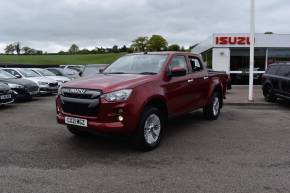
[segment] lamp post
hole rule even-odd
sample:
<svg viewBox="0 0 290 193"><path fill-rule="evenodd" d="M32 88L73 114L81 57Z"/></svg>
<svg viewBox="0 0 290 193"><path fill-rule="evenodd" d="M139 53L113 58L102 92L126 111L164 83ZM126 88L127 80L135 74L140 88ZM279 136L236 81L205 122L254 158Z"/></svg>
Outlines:
<svg viewBox="0 0 290 193"><path fill-rule="evenodd" d="M254 74L254 58L255 40L255 0L251 0L251 22L250 28L251 26L250 33L250 58L249 75L249 96L248 100L252 102L253 100L253 92Z"/></svg>

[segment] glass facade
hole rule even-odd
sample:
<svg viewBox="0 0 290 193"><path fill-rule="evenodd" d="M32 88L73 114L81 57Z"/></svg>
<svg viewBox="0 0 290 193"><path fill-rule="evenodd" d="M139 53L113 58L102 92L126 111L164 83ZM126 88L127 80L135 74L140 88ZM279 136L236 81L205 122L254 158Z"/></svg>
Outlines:
<svg viewBox="0 0 290 193"><path fill-rule="evenodd" d="M204 63L207 64L207 68L212 69L212 58L213 52L212 54L212 49L210 49L206 51L201 54L203 59Z"/></svg>
<svg viewBox="0 0 290 193"><path fill-rule="evenodd" d="M280 47L280 49L276 48L269 48L268 51L268 62L266 63L270 64L278 62L290 62L290 48L285 48L281 49Z"/></svg>

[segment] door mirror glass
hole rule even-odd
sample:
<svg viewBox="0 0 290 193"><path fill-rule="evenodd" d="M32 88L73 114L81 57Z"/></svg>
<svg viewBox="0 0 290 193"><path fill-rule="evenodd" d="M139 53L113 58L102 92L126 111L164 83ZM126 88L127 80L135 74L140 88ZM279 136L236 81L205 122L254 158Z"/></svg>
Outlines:
<svg viewBox="0 0 290 193"><path fill-rule="evenodd" d="M170 77L174 77L185 76L187 74L187 70L185 68L179 67L173 67L170 72Z"/></svg>

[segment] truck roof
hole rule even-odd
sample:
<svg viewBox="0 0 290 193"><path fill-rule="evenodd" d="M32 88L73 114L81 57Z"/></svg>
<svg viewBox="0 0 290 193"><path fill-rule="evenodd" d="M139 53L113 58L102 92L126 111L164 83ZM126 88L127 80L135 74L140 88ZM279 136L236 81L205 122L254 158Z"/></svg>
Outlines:
<svg viewBox="0 0 290 193"><path fill-rule="evenodd" d="M199 54L195 54L191 52L187 52L175 51L162 51L160 52L143 52L128 54L131 55L141 55L145 54L158 55L170 55L177 54L188 55L192 55L197 56L199 57L200 55Z"/></svg>

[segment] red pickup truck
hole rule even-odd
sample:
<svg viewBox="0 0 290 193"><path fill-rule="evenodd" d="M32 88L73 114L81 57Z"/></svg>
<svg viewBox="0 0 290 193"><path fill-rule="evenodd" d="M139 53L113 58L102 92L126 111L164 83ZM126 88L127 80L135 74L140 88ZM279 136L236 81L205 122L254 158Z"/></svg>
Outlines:
<svg viewBox="0 0 290 193"><path fill-rule="evenodd" d="M187 113L197 109L202 108L206 118L210 120L214 120L218 118L225 97L228 80L228 75L220 73L209 73L206 67L199 56L191 53L177 52L158 52L156 53L146 53L130 54L122 57L102 71L102 73L79 79L66 83L60 88L56 99L57 119L58 123L62 124L66 124L69 131L76 135L81 135L88 132L109 133L120 133L131 134L139 146L147 150L152 150L158 146L166 126L167 119Z"/></svg>

